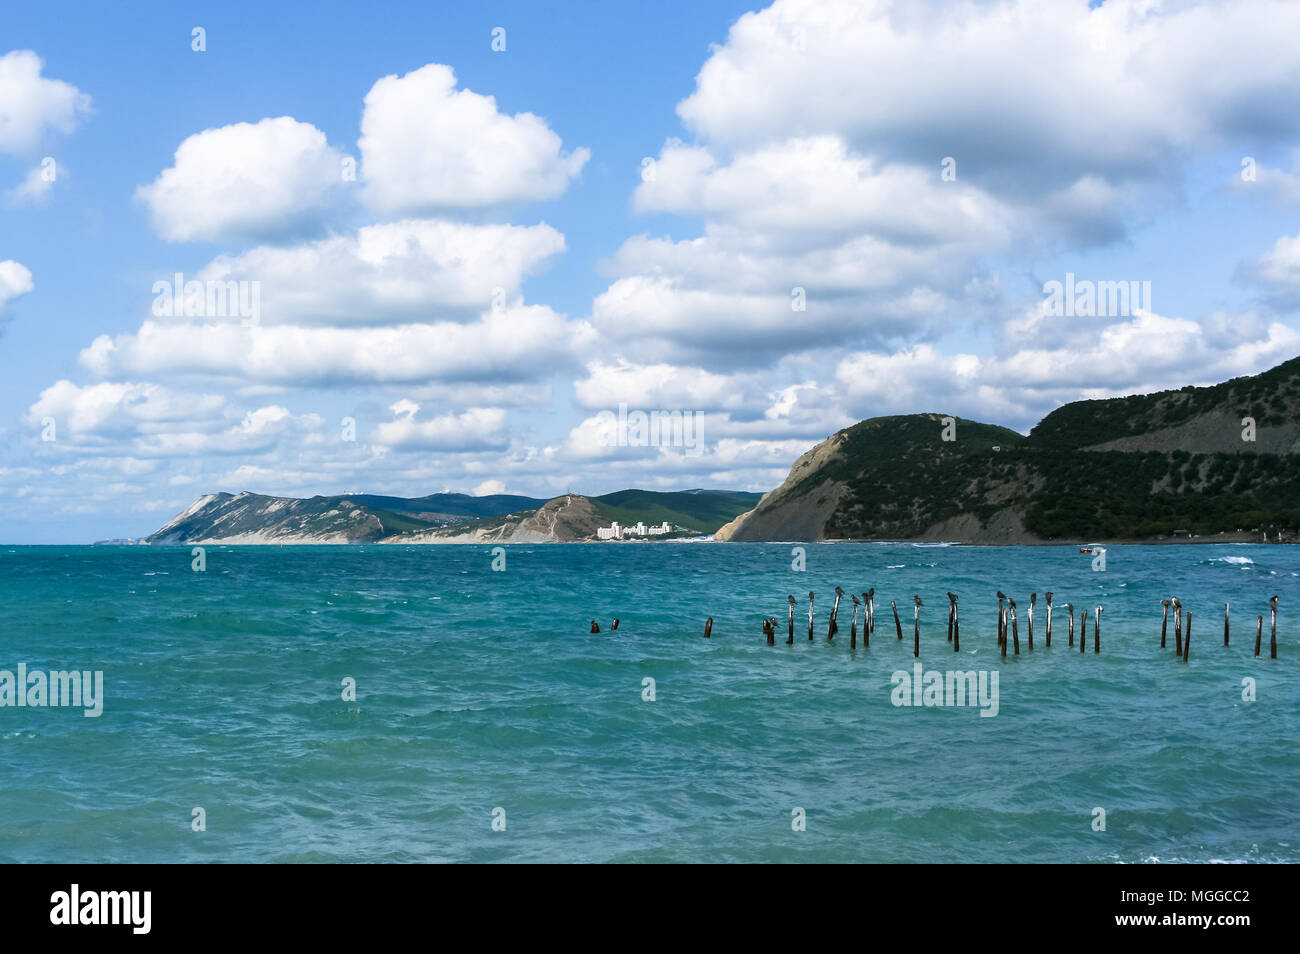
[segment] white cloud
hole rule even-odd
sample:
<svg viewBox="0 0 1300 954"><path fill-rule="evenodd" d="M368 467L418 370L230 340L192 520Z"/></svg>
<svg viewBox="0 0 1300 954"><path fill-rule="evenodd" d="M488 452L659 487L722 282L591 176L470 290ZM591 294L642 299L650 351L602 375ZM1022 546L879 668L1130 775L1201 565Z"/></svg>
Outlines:
<svg viewBox="0 0 1300 954"><path fill-rule="evenodd" d="M199 281L256 281L260 284L261 319L264 324L372 325L445 319L468 320L495 306L518 306L521 286L526 277L541 270L550 257L565 251L565 237L549 226L472 225L442 220L407 220L360 228L358 232L287 247L261 246L240 255L217 257L196 276Z"/></svg>
<svg viewBox="0 0 1300 954"><path fill-rule="evenodd" d="M44 165L37 165L31 169L21 183L6 192L6 199L11 204L38 203L44 200L54 185L55 178ZM58 175L66 175L66 168L58 168Z"/></svg>
<svg viewBox="0 0 1300 954"><path fill-rule="evenodd" d="M575 396L583 407L595 409L613 409L622 404L639 409L694 409L701 410L744 407L743 389L738 388L735 376L713 373L700 368L680 367L664 363L648 365L634 365L625 361L613 364L596 361L588 365L588 377L574 382Z"/></svg>
<svg viewBox="0 0 1300 954"><path fill-rule="evenodd" d="M1300 289L1300 234L1293 236L1281 236L1269 250L1262 254L1255 264L1253 271L1256 278L1268 285L1292 289Z"/></svg>
<svg viewBox="0 0 1300 954"><path fill-rule="evenodd" d="M821 247L863 233L897 245L979 240L985 248L1005 246L1010 233L1011 210L978 189L961 182L940 181L937 164L931 169L896 164L887 166L868 156L853 154L835 134L773 143L739 155L729 165L720 165L705 148L669 141L657 161L653 181L643 181L634 193L638 210L699 214L747 233L760 230L765 240L793 248Z"/></svg>
<svg viewBox="0 0 1300 954"><path fill-rule="evenodd" d="M893 353L860 352L843 357L835 369L835 381L844 405L856 419L890 413L949 412L979 420L1027 428L1056 406L1070 401L1213 383L1244 374L1258 373L1300 352L1300 333L1284 324L1252 314L1213 314L1199 321L1140 312L1130 319L1089 328L1086 321L1060 319L1050 346L1014 347L990 356L944 351L925 343Z"/></svg>
<svg viewBox="0 0 1300 954"><path fill-rule="evenodd" d="M497 312L489 311L473 323L442 322L370 328L310 328L295 326L242 327L236 323L197 325L181 321L146 321L136 334L98 337L80 355L81 364L100 378L170 374L201 375L294 387L360 384L397 384L486 380L493 385L540 378L572 364L592 343L593 334L586 322L570 321L545 306L522 306Z"/></svg>
<svg viewBox="0 0 1300 954"><path fill-rule="evenodd" d="M19 50L0 56L0 152L19 155L37 149L51 132L69 134L90 111L92 99L67 82L42 76L43 62L33 51Z"/></svg>
<svg viewBox="0 0 1300 954"><path fill-rule="evenodd" d="M504 448L509 442L505 432L506 416L503 410L496 408L471 408L460 414L451 413L421 420L418 416L420 404L403 399L393 405L394 420L379 424L375 430L374 439L377 444L402 449L429 451L460 452Z"/></svg>
<svg viewBox="0 0 1300 954"><path fill-rule="evenodd" d="M55 419L59 435L80 439L108 438L141 432L158 432L179 421L193 427L199 421L209 428L221 425L225 399L215 395L198 395L175 391L147 382L106 382L82 387L65 379L45 389L27 413L28 424L35 425L47 417Z"/></svg>
<svg viewBox="0 0 1300 954"><path fill-rule="evenodd" d="M176 150L173 166L163 171L152 184L138 188L137 196L147 204L155 231L168 241L221 241L286 235L315 221L334 199L334 193L343 183L343 154L328 145L324 132L287 116L209 129L186 138Z"/></svg>
<svg viewBox="0 0 1300 954"><path fill-rule="evenodd" d="M365 197L373 207L389 215L503 205L552 198L562 193L590 157L583 147L566 154L559 137L542 119L528 112L511 116L499 112L494 98L457 88L453 69L442 64L431 64L400 77L392 74L377 81L366 96L359 141Z"/></svg>
<svg viewBox="0 0 1300 954"><path fill-rule="evenodd" d="M1057 189L1093 172L1110 179L1170 173L1166 161L1197 148L1250 136L1274 139L1296 135L1300 120L1291 104L1300 99L1300 74L1294 69L1294 37L1300 30L1300 7L1280 0L1164 4L1143 0L1112 0L1094 7L1083 1L1056 3L1016 0L958 4L892 0L778 0L763 11L741 16L698 74L695 91L677 107L686 126L711 142L745 149L772 140L834 132L879 155L937 166L941 156L957 157L960 173L1009 191Z"/></svg>
<svg viewBox="0 0 1300 954"><path fill-rule="evenodd" d="M34 284L30 270L15 260L0 261L0 309L2 309L11 301L34 290Z"/></svg>

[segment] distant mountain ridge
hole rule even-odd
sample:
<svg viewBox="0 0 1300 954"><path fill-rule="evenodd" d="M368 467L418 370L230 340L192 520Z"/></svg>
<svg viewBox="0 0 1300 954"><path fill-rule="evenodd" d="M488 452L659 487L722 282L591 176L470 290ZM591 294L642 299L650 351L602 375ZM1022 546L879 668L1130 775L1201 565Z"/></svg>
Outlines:
<svg viewBox="0 0 1300 954"><path fill-rule="evenodd" d="M1050 412L1026 437L1006 428L955 418L954 441L942 440L947 416L934 413L872 418L836 433L797 460L786 480L755 507L720 529L715 539L737 541L849 539L942 540L975 543L1024 543L1063 539L1134 540L1167 538L1176 532L1259 540L1263 530L1295 537L1300 526L1300 361L1297 357L1259 375L1238 378L1216 385L1110 399L1073 402ZM1253 419L1254 441L1244 441L1245 418Z"/></svg>
<svg viewBox="0 0 1300 954"><path fill-rule="evenodd" d="M288 498L247 493L205 495L145 539L152 544L227 543L236 544L337 543L426 543L518 540L522 543L594 539L596 527L614 522L655 524L665 521L694 533L710 534L729 519L755 505L761 494L733 491L697 490L674 492L627 490L592 498L570 493L550 500L507 494L475 496L447 493L411 498L366 494Z"/></svg>

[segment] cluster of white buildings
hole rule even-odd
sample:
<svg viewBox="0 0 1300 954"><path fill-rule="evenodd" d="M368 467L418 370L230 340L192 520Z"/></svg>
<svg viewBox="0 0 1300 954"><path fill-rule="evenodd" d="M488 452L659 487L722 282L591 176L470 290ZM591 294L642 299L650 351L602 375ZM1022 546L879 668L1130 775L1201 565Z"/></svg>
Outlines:
<svg viewBox="0 0 1300 954"><path fill-rule="evenodd" d="M621 527L616 520L608 527L597 528L598 539L605 540L620 540L627 536L639 536L643 537L664 535L671 532L671 527L666 521L659 525L647 527L642 521L633 526Z"/></svg>

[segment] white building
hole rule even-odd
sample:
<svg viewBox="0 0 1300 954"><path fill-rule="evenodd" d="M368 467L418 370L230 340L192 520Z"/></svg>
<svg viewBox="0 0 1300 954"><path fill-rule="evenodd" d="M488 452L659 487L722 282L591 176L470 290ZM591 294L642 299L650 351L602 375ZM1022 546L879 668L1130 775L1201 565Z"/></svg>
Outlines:
<svg viewBox="0 0 1300 954"><path fill-rule="evenodd" d="M648 527L641 521L632 526L622 527L615 521L608 527L597 528L597 537L601 540L620 540L627 536L650 536L665 535L673 531L667 520L660 525Z"/></svg>

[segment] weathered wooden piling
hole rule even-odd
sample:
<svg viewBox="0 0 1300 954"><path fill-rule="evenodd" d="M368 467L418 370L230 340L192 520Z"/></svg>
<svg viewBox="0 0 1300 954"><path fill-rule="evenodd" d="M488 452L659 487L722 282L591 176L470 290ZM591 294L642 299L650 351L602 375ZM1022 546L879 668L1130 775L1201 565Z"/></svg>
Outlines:
<svg viewBox="0 0 1300 954"><path fill-rule="evenodd" d="M999 646L1003 646L1005 642L1006 632L1006 618L1004 614L1004 602L1007 598L1002 591L998 591L997 594L999 600L998 617L998 640Z"/></svg>
<svg viewBox="0 0 1300 954"><path fill-rule="evenodd" d="M827 640L832 641L838 629L837 622L837 615L840 602L845 594L841 587L835 586L835 599L829 621Z"/></svg>
<svg viewBox="0 0 1300 954"><path fill-rule="evenodd" d="M1255 644L1254 655L1257 659L1260 656L1262 633L1263 616L1261 615L1257 617L1257 632Z"/></svg>
<svg viewBox="0 0 1300 954"><path fill-rule="evenodd" d="M1182 658L1184 663L1188 661L1190 653L1190 641L1192 618L1192 613L1189 608L1187 612L1187 620L1186 629L1183 647L1183 654Z"/></svg>
<svg viewBox="0 0 1300 954"><path fill-rule="evenodd" d="M864 623L864 645L867 645L869 641L866 637L875 630L874 591L874 586L863 596L867 606L866 615L866 620Z"/></svg>
<svg viewBox="0 0 1300 954"><path fill-rule="evenodd" d="M851 637L850 648L855 650L857 637L857 619L860 602L858 598L855 594L851 594L853 605L853 616L851 626Z"/></svg>
<svg viewBox="0 0 1300 954"><path fill-rule="evenodd" d="M1068 645L1070 649L1074 646L1074 616L1072 603L1067 603L1068 619Z"/></svg>
<svg viewBox="0 0 1300 954"><path fill-rule="evenodd" d="M960 652L959 641L959 622L958 597L954 594L952 598L953 620L953 644L954 652Z"/></svg>
<svg viewBox="0 0 1300 954"><path fill-rule="evenodd" d="M1225 647L1229 646L1229 603L1225 601L1224 622L1224 642L1223 644Z"/></svg>
<svg viewBox="0 0 1300 954"><path fill-rule="evenodd" d="M1014 599L1008 598L1008 611L1010 616L1010 620L1013 643L1013 650L1015 655L1019 655L1018 624L1017 615L1016 611L1017 605Z"/></svg>
<svg viewBox="0 0 1300 954"><path fill-rule="evenodd" d="M896 605L896 601L891 600L891 606L896 626L897 635L898 641L903 638L900 621Z"/></svg>
<svg viewBox="0 0 1300 954"><path fill-rule="evenodd" d="M711 631L713 623L713 618L709 617L706 621L704 634L704 638L711 638Z"/></svg>
<svg viewBox="0 0 1300 954"><path fill-rule="evenodd" d="M1081 608L1080 617L1080 639L1079 644L1081 653L1086 652L1087 638L1087 629L1088 613L1086 608Z"/></svg>
<svg viewBox="0 0 1300 954"><path fill-rule="evenodd" d="M767 645L774 645L774 634L775 630L770 618L765 618L762 625L762 629L765 636Z"/></svg>
<svg viewBox="0 0 1300 954"><path fill-rule="evenodd" d="M950 601L950 609L948 623L947 638L947 642L951 643L953 639L953 617L954 595L949 591L947 595Z"/></svg>
<svg viewBox="0 0 1300 954"><path fill-rule="evenodd" d="M1169 609L1171 605L1171 600L1167 599L1162 599L1163 613L1161 640L1160 649L1166 648L1167 629L1168 621Z"/></svg>
<svg viewBox="0 0 1300 954"><path fill-rule="evenodd" d="M1034 648L1033 635L1033 627L1035 606L1037 598L1037 593L1031 593L1031 599L1027 614L1028 622L1028 648L1031 652Z"/></svg>
<svg viewBox="0 0 1300 954"><path fill-rule="evenodd" d="M814 639L814 591L809 591L808 626L808 640L811 641Z"/></svg>
<svg viewBox="0 0 1300 954"><path fill-rule="evenodd" d="M914 657L919 657L919 611L923 603L919 595L914 594Z"/></svg>
<svg viewBox="0 0 1300 954"><path fill-rule="evenodd" d="M1277 639L1276 634L1277 612L1277 606L1278 596L1274 595L1269 601L1271 614L1271 627L1270 656L1273 660L1277 658Z"/></svg>
<svg viewBox="0 0 1300 954"><path fill-rule="evenodd" d="M1048 590L1045 594L1046 610L1045 645L1049 649L1051 645L1053 610L1053 592Z"/></svg>
<svg viewBox="0 0 1300 954"><path fill-rule="evenodd" d="M1100 653L1100 623L1101 617L1104 607L1098 605L1095 610L1094 629L1094 654Z"/></svg>
<svg viewBox="0 0 1300 954"><path fill-rule="evenodd" d="M1182 656L1182 605L1178 597L1173 597L1172 601L1174 613L1175 629L1175 657Z"/></svg>
<svg viewBox="0 0 1300 954"><path fill-rule="evenodd" d="M787 646L793 644L794 638L794 613L796 602L794 595L788 595L789 615L789 620Z"/></svg>
<svg viewBox="0 0 1300 954"><path fill-rule="evenodd" d="M589 632L592 634L599 634L601 630L597 622L593 619L590 624L590 628Z"/></svg>
<svg viewBox="0 0 1300 954"><path fill-rule="evenodd" d="M615 618L612 620L611 629L613 630L617 630L620 622L619 618Z"/></svg>

